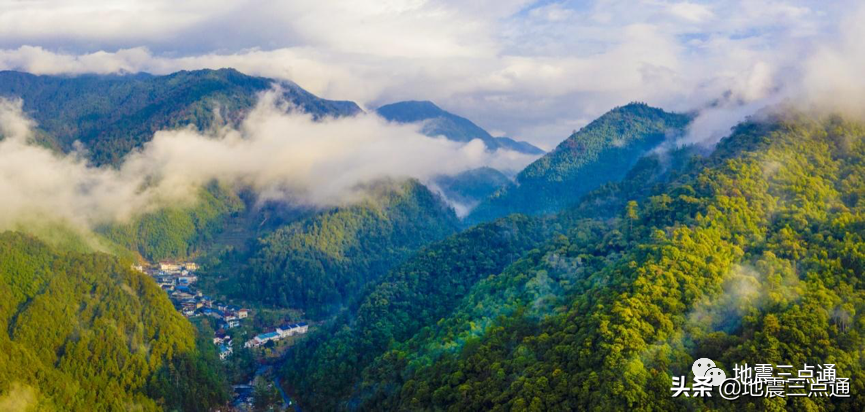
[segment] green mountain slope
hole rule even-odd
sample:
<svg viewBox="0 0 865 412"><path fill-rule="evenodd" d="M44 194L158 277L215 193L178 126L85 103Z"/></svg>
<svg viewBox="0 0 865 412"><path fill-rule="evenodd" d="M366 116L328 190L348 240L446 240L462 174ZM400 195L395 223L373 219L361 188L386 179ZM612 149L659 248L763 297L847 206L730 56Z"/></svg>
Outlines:
<svg viewBox="0 0 865 412"><path fill-rule="evenodd" d="M195 203L185 207L178 206L168 207L136 217L129 222L109 225L99 228L98 232L107 239L133 252L150 261L187 258L204 250L217 234L222 232L232 216L242 213L247 206L232 190L221 187L214 183L201 190Z"/></svg>
<svg viewBox="0 0 865 412"><path fill-rule="evenodd" d="M666 112L637 102L612 110L569 137L553 150L525 168L516 176L516 185L505 187L477 207L467 219L473 223L490 220L511 213L543 214L555 212L578 201L582 195L604 183L621 179L640 157L659 144L671 133L681 133L690 120L690 116Z"/></svg>
<svg viewBox="0 0 865 412"><path fill-rule="evenodd" d="M324 410L332 410L341 406L359 380L361 371L392 342L406 339L425 327L434 326L436 320L447 314L469 290L471 284L479 279L498 273L544 237L546 227L535 220L521 215L491 223L479 225L422 249L410 259L367 288L363 299L345 315L319 330L293 348L290 359L283 369L287 382L302 401L302 405Z"/></svg>
<svg viewBox="0 0 865 412"><path fill-rule="evenodd" d="M238 122L256 102L257 94L271 88L275 80L244 75L232 69L183 71L164 76L140 75L83 75L74 77L56 76L41 76L9 71L0 71L0 96L23 99L25 112L37 122L42 132L40 138L45 144L64 151L72 150L74 141L80 141L88 150L91 160L96 164L116 164L126 154L151 139L155 131L189 126L205 129L214 124L217 108L221 117L228 122ZM361 111L353 102L324 100L315 96L292 83L281 82L286 100L316 117L352 115Z"/></svg>
<svg viewBox="0 0 865 412"><path fill-rule="evenodd" d="M865 402L856 382L864 377L861 352L863 324L859 310L865 302L861 279L865 265L862 164L865 154L861 126L832 120L819 123L804 119L781 119L772 127L754 124L742 126L705 165L676 181L659 194L627 208L605 233L619 233L618 239L585 240L585 224L528 270L507 270L497 282L519 288L521 277L550 277L564 289L540 311L528 287L508 301L515 309L487 323L483 333L473 333L465 320L479 321L467 311L454 314L448 323L460 325L433 338L414 344L429 351L420 357L393 352L367 377L380 395L368 397L367 407L390 405L432 410L446 404L468 409L537 407L543 410L607 410L640 409L647 404L665 410L719 409L724 410L793 408L803 410L861 410ZM671 376L687 375L694 358L709 357L731 371L734 364L768 362L775 364L836 363L840 376L851 377L853 398L747 398L732 403L721 399L670 398ZM464 303L468 309L489 298L489 290ZM430 351L429 347L444 348L457 343L456 351Z"/></svg>
<svg viewBox="0 0 865 412"><path fill-rule="evenodd" d="M258 240L249 253L233 259L242 263L240 268L227 264L217 271L224 273L217 286L221 292L236 299L283 307L302 308L313 316L323 315L342 305L356 295L366 283L381 275L422 246L445 237L456 231L458 222L452 210L424 186L414 180L403 183L385 182L372 187L367 201L314 215L286 225Z"/></svg>
<svg viewBox="0 0 865 412"><path fill-rule="evenodd" d="M21 98L27 115L37 122L36 140L57 151L73 150L75 142L83 143L92 162L97 165L118 164L124 155L151 139L155 131L188 126L205 129L214 125L217 114L230 123L237 123L254 106L260 93L273 87L275 80L245 75L231 69L184 71L164 76L154 76L146 74L128 75L37 76L20 72L0 71L0 97ZM148 260L180 258L199 254L222 231L233 215L243 212L245 205L232 188L218 187L214 183L200 191L196 204L167 207L126 222L96 228L100 238L81 246L73 245L80 249L117 251L124 247ZM290 82L279 82L286 100L315 117L352 115L361 111L353 102L322 100ZM30 223L18 229L35 234L52 243L57 243L62 234L54 227L63 223L45 228Z"/></svg>
<svg viewBox="0 0 865 412"><path fill-rule="evenodd" d="M485 130L467 119L448 112L440 108L430 101L405 101L386 105L377 109L377 113L388 121L403 123L423 123L421 131L428 136L443 136L450 140L461 142L468 142L475 139L481 139L489 150L506 149L532 155L541 155L544 151L529 143L515 140L505 137L493 137Z"/></svg>
<svg viewBox="0 0 865 412"><path fill-rule="evenodd" d="M544 250L559 246L567 230L593 218L601 222L584 229L580 236L584 242L608 242L617 237L616 231L600 237L608 227L603 222L616 216L618 210L633 199L644 199L687 164L692 152L688 150L677 150L664 157L651 156L641 159L623 182L606 184L589 194L580 205L551 218L514 215L479 225L430 246L368 287L358 305L301 344L284 368L285 378L305 405L324 410L344 408L377 397L381 388L395 388L388 376L371 378L366 375L380 373L381 363L392 360L394 352L402 363L410 353L424 353L417 343L452 338L447 320L470 321L472 333L483 331L488 320L451 315L466 305L465 301L482 300L472 307L470 313L496 317L495 313L509 313L517 302L513 290L498 291L493 288L504 276L495 276L504 271L525 270L545 257ZM522 276L520 285L530 284L542 295L562 288L549 285L551 279ZM404 363L389 370L398 374ZM458 348L460 343L451 342L447 346Z"/></svg>
<svg viewBox="0 0 865 412"><path fill-rule="evenodd" d="M865 296L861 279L865 268L865 149L864 126L834 118L818 120L788 115L765 123L743 123L708 157L666 165L644 157L622 183L605 185L547 223L560 226L515 262L489 274L459 272L454 278L440 273L438 281L464 290L453 302L412 283L394 283L392 294L369 293L364 304L387 308L377 312L359 311L357 318L333 326L328 339L321 336L316 348L304 348L286 365L285 374L302 401L314 408L376 410L751 410L861 410L865 406L863 344ZM710 357L731 374L734 363L806 364L836 363L839 376L850 377L852 398L745 398L732 402L719 398L671 398L671 376L689 375L694 359ZM616 206L612 215L598 211L597 204ZM339 379L324 381L328 373Z"/></svg>
<svg viewBox="0 0 865 412"><path fill-rule="evenodd" d="M37 240L17 233L0 233L0 377L0 404L17 399L19 407L34 407L39 410L98 411L143 410L155 411L174 404L166 403L159 383L159 377L169 377L176 382L180 380L193 383L195 390L186 392L181 388L173 388L201 411L225 401L226 393L214 369L196 344L194 328L178 313L155 283L144 275L130 270L129 264L106 255L56 252ZM172 365L193 362L198 366L178 372Z"/></svg>

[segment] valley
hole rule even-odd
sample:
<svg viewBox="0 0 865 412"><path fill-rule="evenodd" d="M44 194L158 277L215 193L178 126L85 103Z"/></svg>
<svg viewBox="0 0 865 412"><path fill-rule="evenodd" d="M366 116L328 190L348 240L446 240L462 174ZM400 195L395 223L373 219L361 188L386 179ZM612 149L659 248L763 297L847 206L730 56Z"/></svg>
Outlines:
<svg viewBox="0 0 865 412"><path fill-rule="evenodd" d="M569 411L865 411L865 116L861 22L865 6L781 0L776 2L513 2L460 4L440 1L191 3L131 2L113 5L31 2L0 6L0 301L0 412Z"/></svg>

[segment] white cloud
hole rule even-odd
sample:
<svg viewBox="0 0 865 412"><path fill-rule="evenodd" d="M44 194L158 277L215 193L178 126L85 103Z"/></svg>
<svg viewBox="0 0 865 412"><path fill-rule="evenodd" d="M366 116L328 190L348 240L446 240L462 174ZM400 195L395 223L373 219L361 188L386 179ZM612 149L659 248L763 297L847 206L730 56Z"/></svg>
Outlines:
<svg viewBox="0 0 865 412"><path fill-rule="evenodd" d="M694 22L702 22L712 18L714 14L708 6L689 2L672 3L669 7L669 12L675 16Z"/></svg>
<svg viewBox="0 0 865 412"><path fill-rule="evenodd" d="M250 74L289 79L323 97L354 100L368 107L405 99L429 99L484 126L550 148L573 130L575 119L592 119L614 106L637 100L675 110L690 110L745 86L758 91L762 86L748 82L770 83L753 75L756 66L763 67L776 87L782 74L802 69L802 60L821 44L831 40L840 15L859 7L853 2L719 0L715 1L608 0L589 2L534 2L525 0L464 2L424 0L292 1L191 2L177 7L172 3L127 1L97 4L71 1L14 2L0 11L0 41L0 67L43 73L63 73L137 71L166 73L181 69L233 67Z"/></svg>
<svg viewBox="0 0 865 412"><path fill-rule="evenodd" d="M362 185L387 178L415 178L426 181L440 174L451 174L486 165L503 169L523 167L536 158L508 151L488 152L480 139L465 144L421 135L416 126L390 124L373 114L314 122L310 116L289 109L277 100L278 92L264 93L260 102L237 129L226 128L212 134L202 134L190 129L158 132L142 149L129 155L118 168L89 166L79 154L60 155L31 142L33 123L22 114L22 102L0 101L0 177L0 230L12 228L23 221L48 218L70 222L85 229L99 224L123 220L140 213L170 204L191 202L198 188L213 180L232 186L253 188L263 199L277 199L293 203L317 205L341 205L363 195Z"/></svg>
<svg viewBox="0 0 865 412"><path fill-rule="evenodd" d="M808 102L819 108L826 110L840 111L865 119L865 79L862 75L862 70L865 65L865 44L862 40L865 36L865 27L861 24L865 16L865 5L848 14L840 26L840 35L837 41L824 43L816 51L804 61L802 80L797 91L806 97L802 102Z"/></svg>
<svg viewBox="0 0 865 412"><path fill-rule="evenodd" d="M126 0L112 1L27 1L5 0L0 3L0 36L5 42L14 41L30 43L52 42L60 38L74 42L120 44L124 42L167 40L184 29L206 21L219 11L227 9L232 2L224 0L196 0L180 2L163 0L143 1Z"/></svg>
<svg viewBox="0 0 865 412"><path fill-rule="evenodd" d="M554 3L543 6L532 9L528 14L533 18L537 18L553 22L560 22L568 20L574 17L574 12L558 3Z"/></svg>

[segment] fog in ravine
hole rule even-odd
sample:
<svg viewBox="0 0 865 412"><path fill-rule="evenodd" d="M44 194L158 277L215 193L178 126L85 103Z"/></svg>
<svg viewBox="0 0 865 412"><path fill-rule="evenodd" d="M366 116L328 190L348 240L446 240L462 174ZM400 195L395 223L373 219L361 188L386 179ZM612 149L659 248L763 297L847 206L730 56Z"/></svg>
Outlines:
<svg viewBox="0 0 865 412"><path fill-rule="evenodd" d="M92 228L101 224L125 221L134 216L166 206L192 206L201 187L214 181L238 189L252 189L261 201L277 201L292 205L327 207L348 204L364 196L363 186L385 180L397 181L409 178L427 181L441 174L453 174L476 167L489 166L501 169L519 169L537 157L504 150L490 152L480 140L462 143L421 135L418 125L396 125L370 114L316 121L281 101L277 89L261 95L257 105L237 128L222 126L207 132L185 129L158 132L142 148L128 155L118 167L93 167L86 162L86 147L68 154L57 153L38 145L34 139L37 125L23 113L21 101L0 101L0 175L0 229L9 229L22 221L44 219L66 221L82 228Z"/></svg>

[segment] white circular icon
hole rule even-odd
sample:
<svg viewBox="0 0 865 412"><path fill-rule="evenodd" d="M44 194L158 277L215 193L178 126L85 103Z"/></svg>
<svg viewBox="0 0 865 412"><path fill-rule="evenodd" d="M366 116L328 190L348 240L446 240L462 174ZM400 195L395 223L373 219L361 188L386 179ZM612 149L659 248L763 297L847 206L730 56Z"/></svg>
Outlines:
<svg viewBox="0 0 865 412"><path fill-rule="evenodd" d="M716 364L711 359L705 358L700 358L695 361L692 366L692 371L695 377L704 377L706 373L709 369L716 368Z"/></svg>
<svg viewBox="0 0 865 412"><path fill-rule="evenodd" d="M704 378L710 378L710 386L719 386L726 380L726 376L724 371L716 367L714 367L705 372Z"/></svg>

